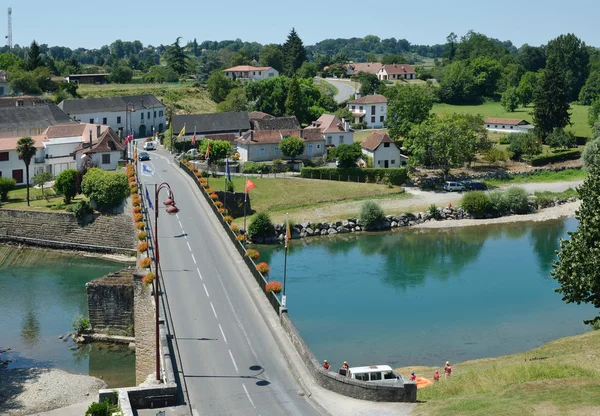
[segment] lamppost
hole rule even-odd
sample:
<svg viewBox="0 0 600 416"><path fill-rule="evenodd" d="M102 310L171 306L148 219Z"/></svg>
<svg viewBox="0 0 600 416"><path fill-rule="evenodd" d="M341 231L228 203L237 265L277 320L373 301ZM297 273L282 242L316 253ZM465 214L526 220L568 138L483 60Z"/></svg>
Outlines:
<svg viewBox="0 0 600 416"><path fill-rule="evenodd" d="M129 137L130 131L131 133L131 128L129 124L128 125L128 121L130 122L129 118L128 116L130 111L133 112L135 112L135 108L134 103L130 102L126 103L126 110L125 108L126 113L125 128L126 132L125 137ZM129 144L127 144L127 147L125 151L127 152L126 159L130 158L129 157L129 153L131 153L129 150ZM130 106L131 106L131 110L130 110ZM132 146L133 148L133 143Z"/></svg>
<svg viewBox="0 0 600 416"><path fill-rule="evenodd" d="M171 215L176 215L179 211L175 204L174 196L169 184L164 182L159 185L155 183L155 198L154 239L154 256L156 275L155 282L154 297L156 310L155 315L155 329L156 363L156 380L160 380L160 352L159 345L160 341L159 332L159 305L158 301L159 283L159 269L160 259L158 233L158 216L159 212L158 199L159 194L162 189L168 189L168 199L163 204L167 207L166 212Z"/></svg>

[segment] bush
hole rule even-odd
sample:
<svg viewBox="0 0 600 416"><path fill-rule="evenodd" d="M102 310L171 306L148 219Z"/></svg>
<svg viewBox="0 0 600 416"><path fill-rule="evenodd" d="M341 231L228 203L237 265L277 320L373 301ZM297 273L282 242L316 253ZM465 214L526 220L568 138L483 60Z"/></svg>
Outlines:
<svg viewBox="0 0 600 416"><path fill-rule="evenodd" d="M235 187L233 182L228 180L227 179L225 185L226 191L227 192L231 192L231 193L235 192Z"/></svg>
<svg viewBox="0 0 600 416"><path fill-rule="evenodd" d="M385 173L384 179L390 184L393 185L399 186L403 185L407 178L405 169L386 169L390 171Z"/></svg>
<svg viewBox="0 0 600 416"><path fill-rule="evenodd" d="M514 213L519 214L525 214L529 212L528 196L527 192L524 188L516 187L512 187L504 192L504 197L507 209Z"/></svg>
<svg viewBox="0 0 600 416"><path fill-rule="evenodd" d="M428 209L430 216L436 220L440 220L441 218L441 214L436 205L435 204L431 204Z"/></svg>
<svg viewBox="0 0 600 416"><path fill-rule="evenodd" d="M8 193L13 190L14 190L16 186L16 182L15 179L4 177L0 177L0 198L3 202L8 200Z"/></svg>
<svg viewBox="0 0 600 416"><path fill-rule="evenodd" d="M89 331L91 328L91 326L88 318L87 318L82 315L77 315L74 319L72 326L72 328L75 332L76 334L80 334Z"/></svg>
<svg viewBox="0 0 600 416"><path fill-rule="evenodd" d="M242 172L245 173L254 173L254 174L263 172L265 168L265 167L264 163L260 163L249 161L243 164Z"/></svg>
<svg viewBox="0 0 600 416"><path fill-rule="evenodd" d="M481 217L488 213L490 209L491 203L489 198L487 194L481 191L472 191L464 194L461 201L461 206L465 211L469 213L475 217Z"/></svg>
<svg viewBox="0 0 600 416"><path fill-rule="evenodd" d="M92 402L86 411L85 416L110 416L119 410L117 406L110 403L109 399L105 399L102 403Z"/></svg>
<svg viewBox="0 0 600 416"><path fill-rule="evenodd" d="M581 151L577 149L571 149L573 150L568 150L557 153L535 157L533 157L530 161L531 166L542 166L551 163L555 163L568 160L575 160L581 158Z"/></svg>
<svg viewBox="0 0 600 416"><path fill-rule="evenodd" d="M268 237L273 235L274 229L273 225L268 214L266 213L257 213L254 217L248 228L248 236L252 239L263 237Z"/></svg>
<svg viewBox="0 0 600 416"><path fill-rule="evenodd" d="M261 262L256 265L256 270L263 274L268 274L270 270L270 269L267 263L265 262Z"/></svg>
<svg viewBox="0 0 600 416"><path fill-rule="evenodd" d="M483 159L490 164L507 161L510 157L510 153L508 150L496 147L493 147L483 154Z"/></svg>
<svg viewBox="0 0 600 416"><path fill-rule="evenodd" d="M495 215L501 215L508 211L507 204L504 195L501 191L494 191L487 194L490 201L490 213L493 213Z"/></svg>
<svg viewBox="0 0 600 416"><path fill-rule="evenodd" d="M374 226L385 218L384 213L382 209L376 202L370 201L366 201L361 207L359 215L362 224L366 227L370 227Z"/></svg>
<svg viewBox="0 0 600 416"><path fill-rule="evenodd" d="M65 204L69 204L74 197L76 196L77 192L77 178L78 172L74 169L68 169L63 171L56 177L55 182L54 188L56 192L63 195Z"/></svg>
<svg viewBox="0 0 600 416"><path fill-rule="evenodd" d="M408 176L405 168L357 168L359 167L345 169L341 168L315 168L305 167L301 169L301 178L331 180L340 181L338 180L347 181L349 177L353 182L357 180L361 182L374 183L383 178L387 177L393 180L393 184L403 184L406 180Z"/></svg>
<svg viewBox="0 0 600 416"><path fill-rule="evenodd" d="M97 168L90 168L84 176L82 182L82 192L90 199L94 201L102 207L112 207L120 205L125 198L129 195L129 189L127 177L124 173L110 172Z"/></svg>
<svg viewBox="0 0 600 416"><path fill-rule="evenodd" d="M83 221L87 215L91 214L93 211L88 201L79 201L73 206L72 211L77 219L79 221Z"/></svg>
<svg viewBox="0 0 600 416"><path fill-rule="evenodd" d="M272 292L277 294L281 292L282 290L282 285L280 282L276 281L271 281L267 283L265 287L265 290L267 293Z"/></svg>
<svg viewBox="0 0 600 416"><path fill-rule="evenodd" d="M257 250L253 249L248 249L246 252L245 256L250 258L253 260L257 260L260 258L260 254Z"/></svg>
<svg viewBox="0 0 600 416"><path fill-rule="evenodd" d="M590 165L595 164L600 165L600 138L597 138L588 142L585 146L581 156L583 160L585 169L588 169Z"/></svg>
<svg viewBox="0 0 600 416"><path fill-rule="evenodd" d="M511 140L510 138L511 134L504 134L502 135L501 135L498 141L498 144L506 145L510 144Z"/></svg>

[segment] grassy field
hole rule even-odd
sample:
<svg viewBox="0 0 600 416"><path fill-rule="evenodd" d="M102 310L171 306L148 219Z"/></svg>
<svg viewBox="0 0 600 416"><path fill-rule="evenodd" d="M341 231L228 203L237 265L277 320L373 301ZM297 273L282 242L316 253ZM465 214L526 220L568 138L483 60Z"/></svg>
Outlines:
<svg viewBox="0 0 600 416"><path fill-rule="evenodd" d="M418 398L421 402L413 413L417 415L505 415L509 416L534 415L600 415L600 355L597 350L600 340L600 331L593 331L578 336L563 338L527 352L501 357L476 360L457 364L453 363L453 376L447 380L443 380L443 362L439 368L429 367L409 367L398 369L401 375L408 375L412 370L419 376L431 378L435 369L439 369L442 374L441 381L431 386L419 390Z"/></svg>
<svg viewBox="0 0 600 416"><path fill-rule="evenodd" d="M520 107L514 113L506 112L499 102L489 102L479 105L469 105L461 106L445 104L435 104L432 111L437 114L458 113L479 114L485 118L491 117L502 118L521 118L533 123L531 114L532 108L530 107L524 108ZM571 121L573 124L569 129L573 131L576 136L591 137L591 129L587 123L587 114L589 106L571 105L571 113L572 111Z"/></svg>
<svg viewBox="0 0 600 416"><path fill-rule="evenodd" d="M529 183L549 182L566 181L572 181L583 180L587 175L586 171L579 169L565 169L567 170L553 172L547 171L538 172L527 176L522 175L516 176L512 176L506 180L502 180L496 179L483 181L490 187L495 187L499 185Z"/></svg>
<svg viewBox="0 0 600 416"><path fill-rule="evenodd" d="M7 202L1 202L0 207L8 209L28 209L38 211L64 211L66 205L63 204L63 196L57 196L52 188L45 188L44 191L45 198L43 197L40 189L30 188L30 207L27 206L26 197L26 187L9 192ZM73 205L81 200L85 200L87 199L84 195L79 195L68 205Z"/></svg>
<svg viewBox="0 0 600 416"><path fill-rule="evenodd" d="M209 113L216 112L216 104L210 99L206 90L194 87L188 84L107 84L103 85L81 85L77 91L83 98L95 98L111 96L130 95L153 94L167 106L173 106L173 110L175 114L196 113Z"/></svg>
<svg viewBox="0 0 600 416"><path fill-rule="evenodd" d="M321 209L345 202L365 200L375 197L404 198L410 198L400 187L389 188L385 185L370 184L349 182L339 182L283 178L257 178L250 179L256 184L256 188L250 191L251 205L254 212L268 212L274 222L282 222L288 212L291 219L299 220L303 218L315 218L310 213L315 209ZM224 178L209 178L210 187L216 190L224 190ZM245 179L241 177L232 177L236 191L243 192ZM340 220L346 214L342 211L334 211L335 219ZM319 216L319 220L330 220L330 218L323 218ZM241 223L243 219L238 218L235 223ZM352 212L350 216L356 216L358 212Z"/></svg>

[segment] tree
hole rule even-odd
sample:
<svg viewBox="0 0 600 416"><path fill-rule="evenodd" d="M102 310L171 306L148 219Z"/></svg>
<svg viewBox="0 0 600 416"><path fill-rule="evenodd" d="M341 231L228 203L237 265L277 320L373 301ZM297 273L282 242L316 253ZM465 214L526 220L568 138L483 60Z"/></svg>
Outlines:
<svg viewBox="0 0 600 416"><path fill-rule="evenodd" d="M250 57L249 58L247 50L241 49L232 56L230 64L232 67L244 65L251 65L252 61Z"/></svg>
<svg viewBox="0 0 600 416"><path fill-rule="evenodd" d="M594 100L600 97L600 70L596 70L590 74L585 84L581 90L578 97L580 104L586 105L590 105Z"/></svg>
<svg viewBox="0 0 600 416"><path fill-rule="evenodd" d="M427 119L433 106L433 100L432 93L426 87L416 86L395 85L393 97L388 103L387 117L385 121L385 125L388 129L388 133L393 140L400 140L408 134L413 126L419 124Z"/></svg>
<svg viewBox="0 0 600 416"><path fill-rule="evenodd" d="M71 200L76 196L77 192L77 185L76 181L77 177L77 171L74 169L66 169L59 174L56 178L54 188L56 192L63 195L64 203L66 204L70 204Z"/></svg>
<svg viewBox="0 0 600 416"><path fill-rule="evenodd" d="M54 178L52 174L48 172L42 172L35 175L32 179L32 181L35 186L39 186L41 187L42 197L45 197L44 192L44 185L49 182L53 180L53 178Z"/></svg>
<svg viewBox="0 0 600 416"><path fill-rule="evenodd" d="M25 61L17 56L10 53L2 53L0 56L0 70L8 70L12 68L15 69L27 69L27 65Z"/></svg>
<svg viewBox="0 0 600 416"><path fill-rule="evenodd" d="M212 163L224 159L230 155L232 151L232 147L230 142L222 140L203 139L199 147L199 151L201 155L206 155L207 147L210 142L209 162Z"/></svg>
<svg viewBox="0 0 600 416"><path fill-rule="evenodd" d="M121 65L110 72L109 78L110 83L116 83L123 84L130 83L133 77L133 70L127 66Z"/></svg>
<svg viewBox="0 0 600 416"><path fill-rule="evenodd" d="M280 140L279 148L284 156L289 157L293 163L297 156L303 154L305 146L303 140L299 138L293 136L289 136L284 138Z"/></svg>
<svg viewBox="0 0 600 416"><path fill-rule="evenodd" d="M29 168L31 160L35 155L38 149L35 146L35 141L30 137L24 137L18 140L16 149L18 155L20 159L22 159L25 165L26 177L26 185L27 205L30 206L29 177Z"/></svg>
<svg viewBox="0 0 600 416"><path fill-rule="evenodd" d="M82 193L92 200L97 203L99 208L109 208L119 206L130 193L128 180L126 173L111 172L96 168L91 168L84 174L81 184Z"/></svg>
<svg viewBox="0 0 600 416"><path fill-rule="evenodd" d="M587 142L582 153L582 159L584 163L584 168L588 169L593 164L600 165L600 137L599 137Z"/></svg>
<svg viewBox="0 0 600 416"><path fill-rule="evenodd" d="M567 83L564 69L555 61L549 59L547 68L541 72L539 82L534 94L534 104L533 119L536 130L542 138L549 134L556 128L563 128L570 124L570 109Z"/></svg>
<svg viewBox="0 0 600 416"><path fill-rule="evenodd" d="M360 144L356 142L350 144L341 144L336 147L333 151L333 155L337 160L337 166L340 168L352 168L357 166L357 161L362 155L362 150Z"/></svg>
<svg viewBox="0 0 600 416"><path fill-rule="evenodd" d="M600 209L600 166L593 162L588 168L588 174L583 184L577 189L581 200L581 205L576 214L578 225L577 231L569 232L569 239L561 241L557 259L553 263L551 274L552 278L558 281L560 288L554 290L563 296L562 300L568 303L589 303L600 309L600 218L597 214ZM584 320L584 324L591 324L600 321L600 315L588 320Z"/></svg>
<svg viewBox="0 0 600 416"><path fill-rule="evenodd" d="M151 67L150 67L147 73L143 75L143 81L147 83L159 83L174 82L178 81L179 77L178 75L172 68L160 65L156 65Z"/></svg>
<svg viewBox="0 0 600 416"><path fill-rule="evenodd" d="M520 63L524 66L527 71L536 72L546 67L546 56L545 47L535 47L525 44L518 50L518 59Z"/></svg>
<svg viewBox="0 0 600 416"><path fill-rule="evenodd" d="M202 82L206 82L211 74L217 69L221 68L222 64L218 54L214 51L207 51L202 54L199 60L198 68L197 79Z"/></svg>
<svg viewBox="0 0 600 416"><path fill-rule="evenodd" d="M42 65L42 62L40 48L36 41L33 40L29 48L27 59L27 66L30 71L32 71Z"/></svg>
<svg viewBox="0 0 600 416"><path fill-rule="evenodd" d="M549 42L546 48L547 64L547 68L550 64L550 61L554 61L555 65L559 66L564 72L566 87L566 94L568 102L576 101L581 89L589 75L589 53L585 43L583 42L573 34L566 35L562 35Z"/></svg>
<svg viewBox="0 0 600 416"><path fill-rule="evenodd" d="M10 73L9 83L11 90L25 94L38 95L42 93L42 91L39 86L36 78L32 72L28 71L14 71Z"/></svg>
<svg viewBox="0 0 600 416"><path fill-rule="evenodd" d="M299 119L301 119L302 106L301 105L301 96L300 85L297 77L295 75L290 82L286 99L285 104L286 111L286 115L291 116L295 116Z"/></svg>
<svg viewBox="0 0 600 416"><path fill-rule="evenodd" d="M312 79L313 78L317 75L318 70L318 66L313 62L304 62L297 72L297 76L300 78Z"/></svg>
<svg viewBox="0 0 600 416"><path fill-rule="evenodd" d="M536 90L538 82L538 74L533 72L526 72L521 78L519 82L519 86L517 88L517 92L521 105L524 107L528 106L533 100L534 92Z"/></svg>
<svg viewBox="0 0 600 416"><path fill-rule="evenodd" d="M453 32L452 32L446 38L447 42L446 47L446 55L448 59L448 60L452 61L454 58L456 54L457 45L458 39L457 35Z"/></svg>
<svg viewBox="0 0 600 416"><path fill-rule="evenodd" d="M209 93L211 99L217 103L224 101L231 90L235 88L235 83L230 79L220 70L215 70L208 79L207 84L207 89Z"/></svg>
<svg viewBox="0 0 600 416"><path fill-rule="evenodd" d="M474 59L469 63L469 67L473 74L475 85L475 95L482 97L494 97L497 91L499 82L502 75L502 67L498 60L483 56L481 56Z"/></svg>
<svg viewBox="0 0 600 416"><path fill-rule="evenodd" d="M473 72L465 61L456 61L447 66L444 74L440 81L439 97L441 101L451 104L469 104L478 103L482 100L479 95Z"/></svg>
<svg viewBox="0 0 600 416"><path fill-rule="evenodd" d="M281 46L276 44L268 44L264 45L259 54L259 62L261 66L270 66L277 70L280 74L283 70L283 66L284 58Z"/></svg>
<svg viewBox="0 0 600 416"><path fill-rule="evenodd" d="M11 178L4 177L0 177L0 200L3 201L7 201L8 199L8 193L16 188L16 183L15 179Z"/></svg>
<svg viewBox="0 0 600 416"><path fill-rule="evenodd" d="M229 92L227 96L224 101L220 102L217 106L217 110L220 112L238 112L247 111L248 107L248 101L245 93L243 88L235 88Z"/></svg>
<svg viewBox="0 0 600 416"><path fill-rule="evenodd" d="M598 97L592 102L590 107L588 110L588 123L590 127L594 127L596 123L600 122L600 97Z"/></svg>
<svg viewBox="0 0 600 416"><path fill-rule="evenodd" d="M286 41L282 46L283 58L283 73L291 78L295 73L307 59L307 55L302 41L296 32L293 27Z"/></svg>
<svg viewBox="0 0 600 416"><path fill-rule="evenodd" d="M382 80L381 82L376 75L364 72L360 72L353 78L361 84L360 92L362 96L370 95L376 93L380 89L383 84Z"/></svg>
<svg viewBox="0 0 600 416"><path fill-rule="evenodd" d="M577 141L572 131L566 131L561 128L555 128L551 134L546 137L546 143L552 148L562 148L566 149L578 146L577 145Z"/></svg>
<svg viewBox="0 0 600 416"><path fill-rule="evenodd" d="M532 131L527 133L515 133L511 135L509 150L512 154L512 160L519 160L523 156L530 160L533 156L541 153L543 148L541 142Z"/></svg>
<svg viewBox="0 0 600 416"><path fill-rule="evenodd" d="M181 76L186 73L187 69L187 57L184 52L183 48L180 44L181 37L178 37L174 43L168 47L165 56L165 58L168 64L175 72Z"/></svg>
<svg viewBox="0 0 600 416"><path fill-rule="evenodd" d="M507 112L513 112L517 109L519 102L519 96L516 88L510 86L502 95L501 100L501 104Z"/></svg>

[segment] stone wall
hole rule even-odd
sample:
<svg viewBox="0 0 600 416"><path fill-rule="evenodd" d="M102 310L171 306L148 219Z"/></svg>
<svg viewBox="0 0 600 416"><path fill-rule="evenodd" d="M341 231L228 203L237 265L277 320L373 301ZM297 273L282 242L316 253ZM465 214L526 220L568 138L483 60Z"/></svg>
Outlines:
<svg viewBox="0 0 600 416"><path fill-rule="evenodd" d="M19 210L0 209L0 239L7 241L16 241L26 243L31 239L32 244L38 239L40 245L44 245L59 249L63 245L67 248L78 248L83 250L100 251L121 251L134 250L136 246L135 233L131 211L130 202L122 214L100 215L94 215L93 221L86 225L80 225L72 213L43 212ZM106 250L99 250L98 247L104 247Z"/></svg>
<svg viewBox="0 0 600 416"><path fill-rule="evenodd" d="M94 332L118 335L132 336L134 327L133 311L134 307L133 289L132 270L126 269L116 273L112 273L100 278L90 281L86 285L88 300L88 307L90 323Z"/></svg>
<svg viewBox="0 0 600 416"><path fill-rule="evenodd" d="M133 277L134 317L136 356L136 384L138 385L144 382L148 376L155 371L155 334L154 307L151 286L147 286L141 281L144 275L140 272L134 272Z"/></svg>

